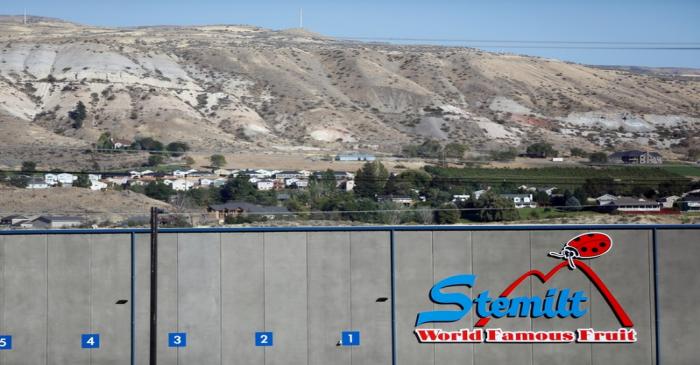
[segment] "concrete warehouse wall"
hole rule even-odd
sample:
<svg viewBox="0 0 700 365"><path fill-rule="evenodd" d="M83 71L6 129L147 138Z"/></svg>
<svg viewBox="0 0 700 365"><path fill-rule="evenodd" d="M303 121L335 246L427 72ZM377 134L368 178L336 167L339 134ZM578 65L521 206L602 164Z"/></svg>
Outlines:
<svg viewBox="0 0 700 365"><path fill-rule="evenodd" d="M392 342L392 242L390 231L196 232L159 234L159 309L158 358L160 364L392 364L392 344L395 340L396 364L654 364L656 355L654 292L654 232L650 229L605 229L615 243L610 253L587 262L600 275L633 320L639 335L638 343L621 345L559 344L419 344L413 333L417 312L447 307L432 304L427 293L436 281L455 274L472 273L479 275L473 293L489 290L495 296L517 277L533 268L546 272L560 261L547 256L548 251L559 251L561 243L590 230L472 231L466 230L395 231L393 249L395 309L395 337ZM13 350L0 351L0 364L131 364L131 307L133 303L134 364L148 364L150 235L136 232L134 242L134 302L120 305L118 299L131 299L132 277L131 234L20 234L0 235L0 335L13 334ZM694 344L700 333L700 318L691 312L700 298L700 273L694 262L700 255L700 230L660 229L656 232L658 272L660 355L662 364L696 364ZM579 319L494 319L487 327L509 329L616 329L621 327L606 303L580 271L563 270L546 284L529 278L512 295L542 295L548 286L585 290L591 300L587 307L590 313ZM361 331L360 347L338 347L342 330ZM80 334L101 333L101 349L80 349ZM255 347L253 332L274 331L274 347ZM167 348L167 333L187 332L187 347ZM476 320L471 313L458 322L439 325L444 329L471 328Z"/></svg>

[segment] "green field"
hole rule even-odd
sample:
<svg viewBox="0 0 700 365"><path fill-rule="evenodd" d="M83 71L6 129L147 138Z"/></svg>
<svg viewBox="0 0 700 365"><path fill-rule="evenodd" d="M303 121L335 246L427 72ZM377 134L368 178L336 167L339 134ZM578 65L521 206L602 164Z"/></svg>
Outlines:
<svg viewBox="0 0 700 365"><path fill-rule="evenodd" d="M662 168L669 172L679 175L689 177L700 177L700 167L691 165L667 165Z"/></svg>
<svg viewBox="0 0 700 365"><path fill-rule="evenodd" d="M425 169L435 177L447 179L458 179L491 182L505 181L525 183L529 182L538 183L544 182L566 184L582 184L588 179L614 179L622 181L632 181L658 183L673 180L685 180L685 175L680 174L665 167L638 167L620 166L598 167L558 167L536 168L479 168L475 167L457 168L445 168L429 166Z"/></svg>

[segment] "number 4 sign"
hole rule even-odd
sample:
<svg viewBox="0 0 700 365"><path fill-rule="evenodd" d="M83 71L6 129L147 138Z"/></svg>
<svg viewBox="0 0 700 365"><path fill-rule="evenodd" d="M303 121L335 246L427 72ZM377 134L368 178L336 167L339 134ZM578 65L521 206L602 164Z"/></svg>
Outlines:
<svg viewBox="0 0 700 365"><path fill-rule="evenodd" d="M86 349L92 349L99 348L100 346L100 335L98 334L82 334L81 337L81 348Z"/></svg>
<svg viewBox="0 0 700 365"><path fill-rule="evenodd" d="M261 347L259 346L266 347L273 346L273 332L256 332L255 335L255 346Z"/></svg>

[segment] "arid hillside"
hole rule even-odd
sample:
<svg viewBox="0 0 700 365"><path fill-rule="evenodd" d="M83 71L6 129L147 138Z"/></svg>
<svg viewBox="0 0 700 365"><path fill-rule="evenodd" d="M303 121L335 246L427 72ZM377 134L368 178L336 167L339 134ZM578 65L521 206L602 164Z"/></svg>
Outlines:
<svg viewBox="0 0 700 365"><path fill-rule="evenodd" d="M27 150L57 146L83 149L96 142L101 133L108 131L117 139L132 140L138 136L150 136L166 142L183 140L199 151L298 151L305 148L325 151L362 150L396 153L403 144L432 139L463 142L474 150L516 147L542 139L563 148L575 146L590 150L635 147L656 150L670 156L700 141L700 79L691 77L674 78L622 69L601 69L554 60L452 47L394 45L340 41L302 30L273 31L250 26L220 25L193 27L147 27L110 29L85 26L33 16L25 26L18 17L0 17L0 142L5 156L17 152L13 145ZM80 100L87 106L86 120L78 128L68 116Z"/></svg>

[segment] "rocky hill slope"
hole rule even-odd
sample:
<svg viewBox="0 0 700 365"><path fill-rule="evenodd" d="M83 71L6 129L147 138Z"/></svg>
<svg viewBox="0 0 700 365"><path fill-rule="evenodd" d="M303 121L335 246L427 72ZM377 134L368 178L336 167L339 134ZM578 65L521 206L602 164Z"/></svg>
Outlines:
<svg viewBox="0 0 700 365"><path fill-rule="evenodd" d="M18 17L0 17L0 146L25 148L55 146L83 148L95 142L100 134L109 130L115 137L130 140L137 136L151 136L164 141L185 140L198 150L286 150L313 147L334 151L356 149L396 152L404 144L429 139L460 141L476 149L494 149L546 140L564 148L575 146L587 149L642 147L661 151L668 155L700 142L700 80L656 76L624 70L594 68L555 60L452 47L390 45L335 40L302 30L273 31L249 26L224 25L189 27L147 27L110 29L86 26L33 16L25 26ZM67 116L79 100L87 106L87 118L78 129Z"/></svg>

